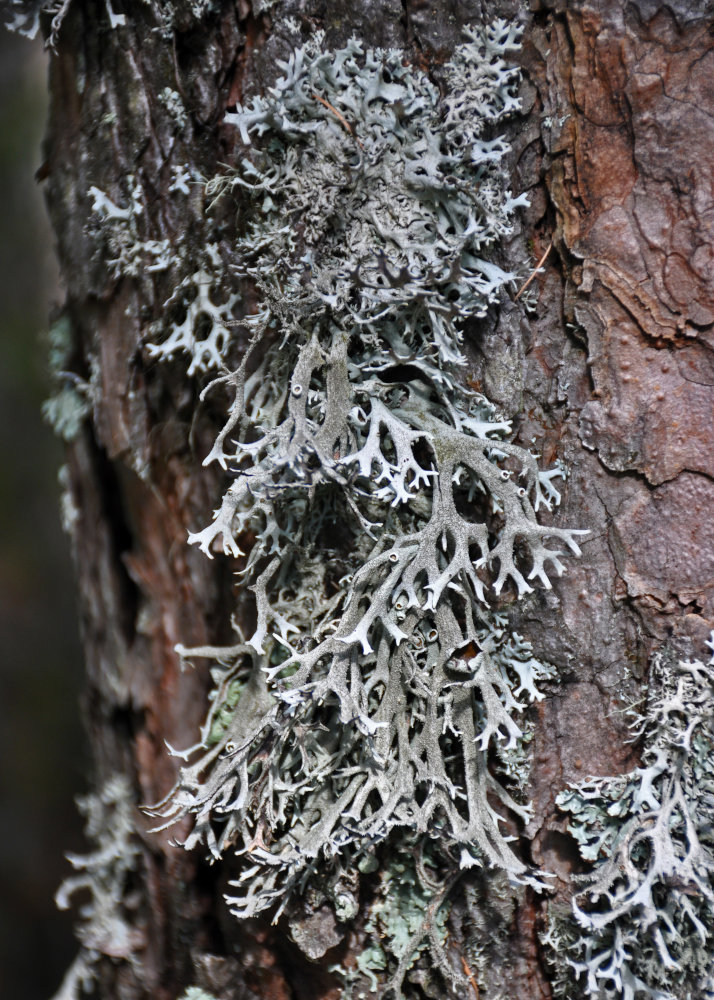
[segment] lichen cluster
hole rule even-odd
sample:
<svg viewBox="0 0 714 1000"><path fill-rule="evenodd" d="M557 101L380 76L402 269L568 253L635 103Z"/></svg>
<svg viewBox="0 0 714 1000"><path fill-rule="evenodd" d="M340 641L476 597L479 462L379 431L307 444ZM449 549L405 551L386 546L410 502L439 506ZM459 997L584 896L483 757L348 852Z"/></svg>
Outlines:
<svg viewBox="0 0 714 1000"><path fill-rule="evenodd" d="M6 28L31 39L35 37L39 28L40 13L46 5L40 0L1 0L0 5L0 15Z"/></svg>
<svg viewBox="0 0 714 1000"><path fill-rule="evenodd" d="M6 27L31 39L35 38L40 27L41 18L45 19L48 26L47 44L51 47L55 46L63 23L71 4L72 0L1 0L0 5L0 15L4 17ZM122 26L127 22L124 14L115 14L110 0L104 0L105 11L111 28Z"/></svg>
<svg viewBox="0 0 714 1000"><path fill-rule="evenodd" d="M44 418L58 436L67 442L73 441L79 433L83 422L91 411L92 386L71 371L71 361L74 348L71 325L67 316L61 316L50 327L48 334L48 366L53 385L54 393L43 403L42 412Z"/></svg>
<svg viewBox="0 0 714 1000"><path fill-rule="evenodd" d="M423 951L428 950L431 965L440 960L447 982L455 980L455 973L445 954L447 908L444 904L448 885L442 884L439 873L429 863L429 858L420 853L420 845L408 839L393 850L379 874L378 885L364 925L365 945L357 957L356 967L345 974L344 1000L359 1000L379 990L382 977L393 967L390 987L395 997L402 996L402 985L407 969L414 965Z"/></svg>
<svg viewBox="0 0 714 1000"><path fill-rule="evenodd" d="M550 927L549 942L560 959L561 996L571 996L573 972L584 995L602 1000L701 1000L714 996L714 963L711 944L714 931L714 657L708 661L673 661L659 654L653 661L645 706L632 713L634 738L642 741L642 765L628 774L586 780L559 794L558 805L571 815L570 829L585 860L597 863L573 901L577 930L560 919ZM563 975L565 958L572 971L570 977Z"/></svg>
<svg viewBox="0 0 714 1000"><path fill-rule="evenodd" d="M6 28L34 40L42 26L45 33L48 48L55 48L59 40L60 32L72 4L72 0L0 0L0 19ZM185 27L193 21L198 21L217 10L217 0L141 0L146 6L150 6L158 21L157 29L164 38L171 39L176 26ZM115 12L112 0L105 0L97 5L97 14L110 31L127 27L127 14ZM268 9L276 0L255 0L254 9L256 14Z"/></svg>
<svg viewBox="0 0 714 1000"><path fill-rule="evenodd" d="M54 1000L78 1000L82 995L92 992L97 982L97 966L107 956L115 962L125 962L138 970L140 966L140 953L147 942L136 911L139 899L130 891L134 873L141 865L142 852L133 817L135 807L133 790L124 776L117 775L106 782L98 792L76 799L80 810L86 818L85 833L96 847L91 853L84 855L68 855L68 859L77 873L64 881L56 894L56 904L61 909L68 909L75 894L82 894L81 918L74 929L81 945L79 953L67 972Z"/></svg>
<svg viewBox="0 0 714 1000"><path fill-rule="evenodd" d="M508 767L488 763L496 747L515 751L523 735L515 716L535 697L547 670L488 604L487 593L523 595L561 571L561 546L577 554L576 531L541 523L536 512L559 501L554 472L540 472L534 456L509 440L510 425L481 394L462 386L462 337L466 324L482 317L513 277L492 260L520 202L506 190L502 161L508 145L494 130L517 105L517 72L506 62L519 33L501 21L472 30L443 69L446 97L398 51L365 50L356 39L337 52L323 52L320 33L292 54L273 88L227 116L245 143L245 158L208 186L216 199L238 195L244 220L232 250L235 277L257 293L259 306L221 341L222 359L187 327L175 327L149 349L155 355L189 354L191 371L218 370L207 391L230 390L233 402L209 456L230 473L230 484L211 524L189 538L210 556L220 551L239 560L242 591L254 594L255 626L228 648L181 649L183 656L211 658L215 690L199 745L186 751L177 786L153 811L169 825L188 815L194 820L185 848L203 844L216 860L231 851L241 859L229 904L243 918L271 909L275 919L306 885L322 885L331 899L393 830L404 830L431 843L453 868L487 864L523 881L533 876L508 843L499 809L527 819L528 808ZM235 371L219 367L242 337L247 346Z"/></svg>

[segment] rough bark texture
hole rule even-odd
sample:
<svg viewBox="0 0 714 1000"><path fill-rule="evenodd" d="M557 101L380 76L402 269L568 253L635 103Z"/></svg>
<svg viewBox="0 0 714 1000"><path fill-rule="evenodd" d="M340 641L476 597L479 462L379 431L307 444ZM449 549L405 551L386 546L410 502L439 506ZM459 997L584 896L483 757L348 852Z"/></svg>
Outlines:
<svg viewBox="0 0 714 1000"><path fill-rule="evenodd" d="M554 247L534 285L538 301L529 312L512 300L470 337L472 380L518 421L518 440L570 468L561 522L593 531L583 553L552 592L537 591L516 614L518 627L562 676L538 710L532 790L536 818L521 835L522 849L539 866L556 874L556 895L567 900L578 857L553 799L568 782L592 774L616 774L634 765L621 708L644 681L651 652L666 639L695 655L712 625L714 574L711 414L714 409L714 289L712 285L712 138L714 50L705 4L581 0L544 2L527 12L515 4L372 0L276 4L263 14L228 1L198 24L187 13L168 40L154 29L159 19L152 3L125 3L126 27L111 33L102 4L74 0L51 64L52 108L47 146L47 189L74 336L73 371L93 384L93 414L69 449L74 545L81 596L87 663L87 710L98 783L118 769L132 777L139 802L157 801L172 784L175 765L164 747L192 745L205 708L206 678L181 671L173 646L221 641L231 605L231 568L186 546L186 532L202 523L218 497L218 479L200 464L216 429L179 363L157 367L145 354L146 329L172 291L162 275L111 280L92 224L90 186L119 197L131 173L142 187L148 239L201 240L204 202L199 189L179 214L166 194L172 165L191 163L209 176L232 156L233 135L221 125L226 107L265 86L288 49L280 23L289 12L327 30L327 45L338 45L355 32L369 44L403 46L418 65L437 69L458 38L460 26L477 18L520 15L524 20L524 116L512 126L514 190L529 190L532 202L506 252L512 264L539 259L552 239ZM167 836L147 835L139 886L145 933L141 973L107 962L101 995L172 1000L192 981L229 998L337 998L341 991L326 962L310 964L280 926L240 926L226 914L220 891L224 874L170 845ZM512 1000L551 996L540 942L545 900L527 893L505 913L508 947L494 956L490 988L505 984ZM464 894L453 921L456 944L484 904L476 888ZM180 129L158 97L165 86L181 94L189 116ZM359 929L329 957L360 951Z"/></svg>

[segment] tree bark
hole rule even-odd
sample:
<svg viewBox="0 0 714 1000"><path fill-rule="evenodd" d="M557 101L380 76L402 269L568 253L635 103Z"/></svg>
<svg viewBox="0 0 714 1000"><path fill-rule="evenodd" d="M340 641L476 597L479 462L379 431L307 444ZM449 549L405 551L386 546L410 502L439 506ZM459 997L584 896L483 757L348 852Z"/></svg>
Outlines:
<svg viewBox="0 0 714 1000"><path fill-rule="evenodd" d="M288 14L326 31L325 48L337 48L354 33L368 45L399 46L413 64L436 75L468 23L501 17L522 19L523 113L508 125L513 190L531 197L503 254L511 266L539 260L552 247L534 281L531 307L512 296L469 333L469 379L515 421L518 442L539 452L545 468L559 458L570 471L558 522L591 531L590 539L551 592L539 589L511 611L516 627L560 675L537 708L530 790L535 817L517 832L519 849L538 868L555 874L551 893L515 889L501 902L488 898L481 876L467 876L451 916L450 943L465 948L474 929L498 923L487 972L478 984L470 972L473 996L531 1000L554 995L542 939L550 901L568 902L583 864L555 798L573 780L628 771L638 762L622 708L642 694L652 654L665 643L682 656L699 656L712 624L714 491L712 450L714 289L711 250L712 23L705 4L544 0L527 9L505 0L468 5L449 0L362 0L358 3L215 3L201 17L179 2L169 29L159 0L111 5L126 23L112 31L104 4L74 0L61 28L50 69L52 104L46 151L47 195L66 292L73 347L66 368L85 384L92 411L68 449L72 541L78 574L87 669L86 708L97 788L118 771L130 778L136 805L160 801L175 781L176 763L165 748L194 745L205 712L208 678L200 671L182 672L174 646L227 642L234 584L230 559L209 560L185 541L220 497L221 475L201 464L220 425L210 404L198 405L199 379L187 380L183 363L158 364L146 353L147 331L172 295L171 271L114 277L92 207L92 187L125 205L133 176L141 206L141 238L199 246L206 232L204 189L195 183L180 206L169 196L173 168L185 163L207 178L236 156L237 135L222 122L227 109L270 86L291 46L283 24ZM221 898L227 873L171 845L170 833L152 834L137 807L142 859L134 875L138 965L117 954L100 962L100 996L175 1000L193 983L221 998L338 998L342 988L330 965L353 963L366 944L360 915L327 957L312 963L291 939L286 924L231 919ZM179 96L184 112L172 115L164 89Z"/></svg>

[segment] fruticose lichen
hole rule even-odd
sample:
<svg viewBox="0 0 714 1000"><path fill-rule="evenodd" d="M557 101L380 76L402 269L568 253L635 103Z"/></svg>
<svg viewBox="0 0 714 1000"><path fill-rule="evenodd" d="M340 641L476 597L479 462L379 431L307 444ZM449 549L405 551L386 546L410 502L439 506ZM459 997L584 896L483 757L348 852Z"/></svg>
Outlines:
<svg viewBox="0 0 714 1000"><path fill-rule="evenodd" d="M558 795L558 805L571 814L570 829L584 859L597 865L573 900L574 925L560 917L550 928L548 940L559 965L560 996L573 996L573 972L584 996L607 1000L703 1000L714 996L714 960L711 949L714 932L714 657L708 661L677 661L660 654L653 661L645 706L632 712L634 739L642 741L642 765L626 775L585 780ZM566 959L572 973L568 977L563 965Z"/></svg>
<svg viewBox="0 0 714 1000"><path fill-rule="evenodd" d="M148 273L166 271L174 261L172 248L168 240L150 240L142 238L140 231L140 219L144 212L142 189L133 175L128 175L126 182L129 194L128 204L123 207L117 204L102 191L95 186L90 187L89 192L92 198L92 212L98 223L99 232L105 236L107 245L103 257L114 277L137 277L142 271Z"/></svg>
<svg viewBox="0 0 714 1000"><path fill-rule="evenodd" d="M59 909L68 909L75 893L89 893L89 899L83 901L80 911L80 921L74 928L81 947L53 1000L78 1000L96 986L98 965L105 956L116 962L125 962L139 970L140 953L145 945L145 935L138 923L134 908L137 904L130 891L132 877L140 865L141 849L133 817L135 807L133 792L124 776L116 776L104 784L99 793L77 798L79 808L87 820L84 832L96 845L96 849L87 855L67 855L77 873L64 881L55 896Z"/></svg>
<svg viewBox="0 0 714 1000"><path fill-rule="evenodd" d="M319 32L281 65L283 75L265 95L227 115L247 150L238 165L207 185L215 199L238 194L246 220L233 248L232 267L242 286L257 291L259 306L238 328L225 318L215 351L195 338L193 320L176 325L148 349L153 356L189 354L191 373L213 370L218 374L204 391L229 390L234 401L208 458L230 472L231 482L212 523L189 538L210 556L219 551L240 560L242 589L255 595L255 627L230 646L179 650L185 658L210 658L215 688L199 745L178 753L187 762L172 793L152 810L168 826L189 815L194 825L183 846L203 845L215 860L232 851L242 860L228 903L240 918L272 910L275 920L308 884L334 901L392 831L408 831L441 859L442 889L458 869L483 864L525 882L536 877L511 847L498 810L528 819L528 808L509 769L488 763L494 746L514 750L523 736L515 716L536 697L547 670L489 606L487 592L525 594L562 571L561 546L578 554L577 531L542 523L536 513L559 502L553 471L540 472L533 454L509 441L511 426L483 396L460 382L464 325L482 317L514 276L492 260L499 241L510 233L518 204L504 184L503 158L509 146L494 128L518 107L516 70L505 61L518 43L518 29L501 21L471 30L442 71L445 96L398 51L367 50L355 39L336 52L324 52ZM238 342L246 346L234 371L222 367ZM410 957L399 954L393 974L402 978ZM217 317L204 298L194 308Z"/></svg>

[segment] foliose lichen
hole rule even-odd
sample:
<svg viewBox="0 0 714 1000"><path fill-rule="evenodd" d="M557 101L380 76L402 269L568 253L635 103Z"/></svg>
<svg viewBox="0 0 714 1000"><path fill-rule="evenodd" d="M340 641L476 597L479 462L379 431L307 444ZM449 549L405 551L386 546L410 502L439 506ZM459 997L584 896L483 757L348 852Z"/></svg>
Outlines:
<svg viewBox="0 0 714 1000"><path fill-rule="evenodd" d="M60 30L73 0L2 0L0 11L5 20L5 26L10 30L22 34L31 39L35 38L39 30L41 17L46 18L49 29L47 37L48 47L55 47ZM122 26L127 22L124 14L115 14L110 0L104 0L104 7L111 29Z"/></svg>
<svg viewBox="0 0 714 1000"><path fill-rule="evenodd" d="M178 132L184 132L188 124L188 115L183 100L178 92L166 86L159 94L159 100L166 109L169 115L173 121Z"/></svg>
<svg viewBox="0 0 714 1000"><path fill-rule="evenodd" d="M90 385L71 370L71 360L74 349L71 324L67 315L61 315L50 327L48 335L48 351L49 373L54 389L52 395L43 403L42 410L43 417L58 435L68 442L76 438L84 421L91 411L92 390Z"/></svg>
<svg viewBox="0 0 714 1000"><path fill-rule="evenodd" d="M49 48L56 48L60 31L72 4L72 0L0 0L0 16L6 28L32 39L36 37L41 25L46 26L46 43ZM172 36L173 29L177 24L200 20L216 10L218 0L141 0L146 6L150 5L159 18L158 31L167 39ZM127 15L115 11L111 0L104 0L98 6L108 28L112 30L124 28L127 24ZM266 11L271 5L273 0L260 0L259 8Z"/></svg>
<svg viewBox="0 0 714 1000"><path fill-rule="evenodd" d="M215 860L231 850L243 860L228 901L235 915L247 917L272 909L275 920L306 886L322 886L331 899L394 830L429 841L449 872L479 864L503 870L516 880L536 880L502 829L499 807L527 820L529 813L513 774L488 764L490 749L516 749L523 733L516 719L549 672L488 604L487 593L512 588L518 597L562 571L562 546L578 555L577 530L542 523L536 513L561 499L553 481L563 471L540 472L535 457L509 439L511 428L484 396L461 385L464 324L482 317L514 276L495 264L493 254L523 200L507 191L502 164L508 145L494 128L518 107L516 70L506 61L518 43L518 29L501 21L471 30L443 69L445 96L397 50L367 50L354 38L341 50L324 53L319 32L291 55L274 87L226 117L241 135L247 155L207 187L216 199L239 193L247 218L232 250L235 276L258 293L258 309L242 318L242 330L227 322L214 352L179 323L148 348L154 356L188 353L191 372L217 371L204 393L229 388L234 402L207 460L228 470L232 480L211 524L189 537L206 553L243 558L242 535L253 541L241 570L242 588L255 596L255 628L230 646L179 650L184 657L211 659L215 689L198 746L176 753L187 762L173 791L152 810L168 826L189 815L194 821L184 847L202 844ZM221 367L237 337L247 346L233 372Z"/></svg>
<svg viewBox="0 0 714 1000"><path fill-rule="evenodd" d="M35 38L39 29L40 12L48 6L40 0L1 0L0 5L0 14L7 29L23 35L31 39Z"/></svg>
<svg viewBox="0 0 714 1000"><path fill-rule="evenodd" d="M152 240L143 238L140 229L140 221L144 211L141 186L133 175L128 175L126 179L128 194L128 204L124 206L117 204L104 192L95 186L90 187L89 194L92 198L92 211L98 232L106 241L103 256L113 277L137 277L143 270L149 273L165 271L174 263L172 246L168 240Z"/></svg>
<svg viewBox="0 0 714 1000"><path fill-rule="evenodd" d="M703 1000L714 995L714 963L711 943L714 932L714 657L708 661L681 661L659 653L652 663L645 705L632 710L633 738L642 742L642 765L631 772L613 777L591 778L560 793L557 804L571 815L570 828L584 859L596 865L573 900L574 923L561 916L550 924L548 939L559 973L559 996L572 996L574 975L584 996L608 1000Z"/></svg>
<svg viewBox="0 0 714 1000"><path fill-rule="evenodd" d="M126 963L138 970L140 966L140 954L145 945L145 935L136 913L137 900L130 891L132 878L139 866L142 854L134 820L134 794L126 778L118 775L108 780L97 793L78 798L78 807L86 818L85 834L96 844L95 850L86 855L68 855L68 859L77 873L64 881L56 894L56 904L61 909L69 909L74 894L89 892L89 899L83 901L75 931L81 948L53 1000L80 1000L84 994L91 993L96 984L99 964L105 958Z"/></svg>
<svg viewBox="0 0 714 1000"><path fill-rule="evenodd" d="M408 969L417 962L422 951L428 949L431 962L438 955L448 967L447 978L452 981L455 975L444 955L448 911L445 888L436 869L429 871L428 858L419 853L421 845L407 841L396 845L379 876L378 886L364 924L365 946L357 957L355 969L343 973L345 984L344 1000L359 1000L377 992L385 973L391 972L389 989L397 997L401 996L403 980ZM368 991L359 988L362 981L369 983Z"/></svg>

